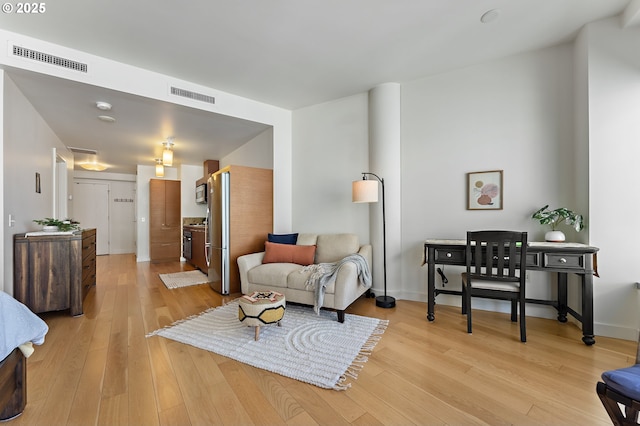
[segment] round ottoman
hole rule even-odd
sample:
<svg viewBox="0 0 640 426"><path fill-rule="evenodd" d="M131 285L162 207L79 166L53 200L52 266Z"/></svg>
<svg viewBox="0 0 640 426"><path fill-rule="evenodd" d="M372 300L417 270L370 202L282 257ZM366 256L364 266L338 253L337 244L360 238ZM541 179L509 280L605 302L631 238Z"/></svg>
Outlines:
<svg viewBox="0 0 640 426"><path fill-rule="evenodd" d="M286 306L285 296L277 292L255 292L251 294L242 296L239 300L238 319L248 326L255 326L255 340L259 340L260 326L275 323L280 327L280 320L283 318Z"/></svg>

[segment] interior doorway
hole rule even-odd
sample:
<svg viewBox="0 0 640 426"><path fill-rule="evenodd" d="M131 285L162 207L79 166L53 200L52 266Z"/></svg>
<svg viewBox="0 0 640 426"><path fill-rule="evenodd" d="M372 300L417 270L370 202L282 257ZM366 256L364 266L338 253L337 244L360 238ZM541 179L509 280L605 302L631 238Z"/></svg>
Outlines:
<svg viewBox="0 0 640 426"><path fill-rule="evenodd" d="M74 189L74 219L80 222L82 228L96 228L96 254L99 255L109 254L110 241L109 220L109 183L81 182L76 182Z"/></svg>

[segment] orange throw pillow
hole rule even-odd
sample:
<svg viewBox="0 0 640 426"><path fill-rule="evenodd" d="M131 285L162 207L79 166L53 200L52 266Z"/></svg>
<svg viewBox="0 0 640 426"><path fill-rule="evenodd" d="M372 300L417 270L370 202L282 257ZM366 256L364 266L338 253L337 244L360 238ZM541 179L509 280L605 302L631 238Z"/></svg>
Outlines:
<svg viewBox="0 0 640 426"><path fill-rule="evenodd" d="M265 254L262 263L292 263L299 264L304 266L309 265L314 263L316 245L297 245L273 243L267 241L265 244Z"/></svg>

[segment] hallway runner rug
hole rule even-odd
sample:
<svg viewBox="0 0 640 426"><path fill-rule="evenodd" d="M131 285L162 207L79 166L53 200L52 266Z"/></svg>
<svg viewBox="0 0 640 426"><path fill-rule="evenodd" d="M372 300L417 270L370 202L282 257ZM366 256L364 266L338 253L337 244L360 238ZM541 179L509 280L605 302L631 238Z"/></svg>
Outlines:
<svg viewBox="0 0 640 426"><path fill-rule="evenodd" d="M318 316L310 306L288 305L280 326L274 324L261 327L259 340L255 341L254 328L242 324L238 319L238 299L218 308L212 308L204 312L148 334L147 337L160 336L219 354L250 365L323 388L343 390L351 386L350 379L355 379L388 326L388 321L346 313L344 323L339 323L335 312L322 310Z"/></svg>
<svg viewBox="0 0 640 426"><path fill-rule="evenodd" d="M190 271L185 271L176 273L164 274L159 274L160 278L167 288L172 289L207 283L208 283L208 276L203 273L199 270L192 270Z"/></svg>

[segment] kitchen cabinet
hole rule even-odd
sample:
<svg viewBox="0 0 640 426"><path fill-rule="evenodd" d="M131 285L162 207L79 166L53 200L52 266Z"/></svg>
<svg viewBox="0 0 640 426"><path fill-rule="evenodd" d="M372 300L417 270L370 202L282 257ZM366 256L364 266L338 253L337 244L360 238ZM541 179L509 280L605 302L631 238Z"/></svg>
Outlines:
<svg viewBox="0 0 640 426"><path fill-rule="evenodd" d="M69 309L74 316L83 314L83 301L90 289L96 282L96 257L95 253L96 229L88 229L67 235L43 235L39 233L18 234L14 236L14 297L36 313Z"/></svg>
<svg viewBox="0 0 640 426"><path fill-rule="evenodd" d="M203 164L203 171L204 176L196 181L196 187L200 185L206 185L208 180L209 176L219 170L219 160L206 160Z"/></svg>
<svg viewBox="0 0 640 426"><path fill-rule="evenodd" d="M150 190L149 195L150 203L149 224L150 246L150 260L154 262L179 261L181 253L181 232L182 228L181 217L181 186L180 181L174 180L154 179L150 179Z"/></svg>
<svg viewBox="0 0 640 426"><path fill-rule="evenodd" d="M206 263L204 243L205 245L205 233L206 227L201 225L189 226L188 225L183 228L191 233L191 258L185 257L188 262L199 269L206 274L208 274L208 267Z"/></svg>

